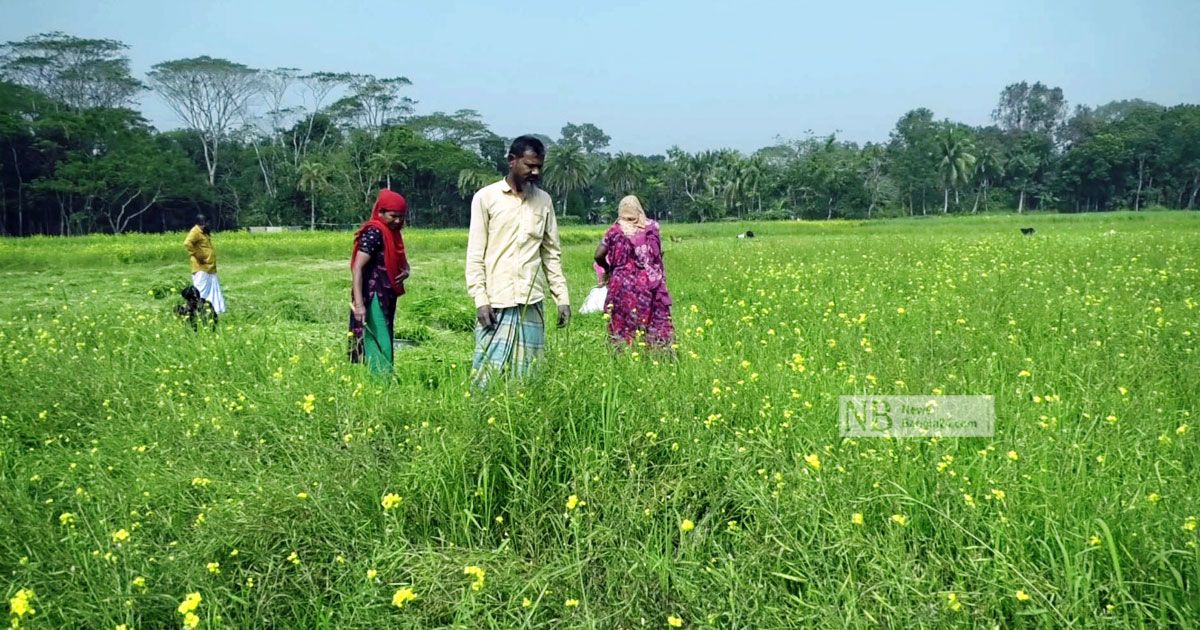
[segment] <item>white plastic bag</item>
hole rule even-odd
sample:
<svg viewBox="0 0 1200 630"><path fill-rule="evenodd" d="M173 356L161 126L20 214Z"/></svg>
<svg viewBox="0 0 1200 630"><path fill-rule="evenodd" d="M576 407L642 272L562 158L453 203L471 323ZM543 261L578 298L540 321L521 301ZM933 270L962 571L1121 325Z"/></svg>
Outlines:
<svg viewBox="0 0 1200 630"><path fill-rule="evenodd" d="M591 289L579 311L580 314L590 314L603 312L605 302L607 295L607 287L603 286L599 286Z"/></svg>

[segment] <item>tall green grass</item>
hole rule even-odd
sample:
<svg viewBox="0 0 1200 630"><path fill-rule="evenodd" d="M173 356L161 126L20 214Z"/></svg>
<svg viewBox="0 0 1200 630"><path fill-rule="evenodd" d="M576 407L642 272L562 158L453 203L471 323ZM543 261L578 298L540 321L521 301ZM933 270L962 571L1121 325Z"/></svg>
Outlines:
<svg viewBox="0 0 1200 630"><path fill-rule="evenodd" d="M194 611L203 627L664 627L673 616L689 627L1188 626L1200 615L1197 447L1200 222L1194 214L1073 216L995 217L751 225L757 239L735 239L747 225L665 226L666 260L679 339L675 359L640 348L611 353L599 317L577 317L567 330L549 332L547 361L536 379L474 395L469 388L472 310L461 279L465 231L414 231L406 236L415 271L397 317L398 334L419 344L398 354L395 381L379 381L345 362L348 234L215 235L230 310L217 333L193 332L169 313L174 297L153 297L188 277L179 235L10 240L0 242L0 379L0 572L2 593L34 592L20 627L168 628L185 622L178 608L190 592L203 598ZM993 394L997 418L994 438L842 441L837 434L837 396L856 394ZM598 229L570 228L565 260L576 305L593 281L589 262ZM404 587L418 597L397 608L391 598ZM467 565L487 572L478 590ZM403 499L385 510L387 494Z"/></svg>

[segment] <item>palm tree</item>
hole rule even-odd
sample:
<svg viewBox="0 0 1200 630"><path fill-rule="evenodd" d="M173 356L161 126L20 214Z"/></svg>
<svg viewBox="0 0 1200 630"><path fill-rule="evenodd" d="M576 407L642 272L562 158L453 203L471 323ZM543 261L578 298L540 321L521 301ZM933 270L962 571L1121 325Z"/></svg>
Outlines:
<svg viewBox="0 0 1200 630"><path fill-rule="evenodd" d="M756 201L758 213L762 210L760 190L766 170L766 164L764 159L760 156L753 156L743 162L741 178L742 179L741 188L751 197Z"/></svg>
<svg viewBox="0 0 1200 630"><path fill-rule="evenodd" d="M457 188L460 196L465 199L473 196L476 191L494 181L496 176L494 173L486 173L469 169L464 169L459 172L457 183Z"/></svg>
<svg viewBox="0 0 1200 630"><path fill-rule="evenodd" d="M948 213L949 197L950 190L954 189L957 201L959 184L967 184L973 171L976 160L975 156L969 153L972 147L969 140L960 136L952 127L940 136L938 140L938 154L941 158L938 169L944 190L944 201L943 214Z"/></svg>
<svg viewBox="0 0 1200 630"><path fill-rule="evenodd" d="M690 155L677 147L673 147L667 150L668 157L669 173L672 179L677 181L690 202L684 214L702 222L713 219L719 218L736 196L736 189L730 192L732 176L737 170L730 170L728 154L736 153L728 150L716 151L705 151Z"/></svg>
<svg viewBox="0 0 1200 630"><path fill-rule="evenodd" d="M554 147L547 157L545 172L547 186L554 192L562 198L562 216L566 215L567 201L571 193L586 189L592 182L592 172L586 155L583 151L581 146L575 143L569 143Z"/></svg>
<svg viewBox="0 0 1200 630"><path fill-rule="evenodd" d="M987 210L987 200L988 190L992 182L1004 177L1005 167L1003 156L998 151L991 147L986 146L981 149L974 170L975 179L981 184L972 211L973 215L977 210L982 197L985 211Z"/></svg>
<svg viewBox="0 0 1200 630"><path fill-rule="evenodd" d="M647 213L653 218L657 219L663 217L663 209L658 207L658 203L667 187L666 181L652 174L643 181L641 193L644 195L643 202L646 206Z"/></svg>
<svg viewBox="0 0 1200 630"><path fill-rule="evenodd" d="M683 192L694 203L701 190L706 169L701 160L701 154L691 155L677 149L673 153L669 150L670 163L682 185Z"/></svg>
<svg viewBox="0 0 1200 630"><path fill-rule="evenodd" d="M721 180L721 197L726 209L726 215L735 213L741 219L747 195L747 180L744 172L733 165L727 165L716 173Z"/></svg>
<svg viewBox="0 0 1200 630"><path fill-rule="evenodd" d="M621 153L607 163L604 175L609 185L618 197L634 193L642 181L643 171L641 162L637 157L628 153Z"/></svg>
<svg viewBox="0 0 1200 630"><path fill-rule="evenodd" d="M804 174L801 180L806 183L807 192L825 200L827 221L831 219L843 196L849 191L854 173L852 165L848 163L845 146L837 142L833 135L823 140L817 140L808 148L802 166Z"/></svg>
<svg viewBox="0 0 1200 630"><path fill-rule="evenodd" d="M315 219L316 215L315 204L317 195L330 187L330 172L326 164L310 159L304 161L300 166L300 174L298 186L301 190L305 190L309 193L311 213L310 218L310 230L315 230Z"/></svg>
<svg viewBox="0 0 1200 630"><path fill-rule="evenodd" d="M694 165L704 186L706 194L724 210L723 215L741 206L745 191L741 155L733 150L719 150L717 151L707 151L697 154Z"/></svg>
<svg viewBox="0 0 1200 630"><path fill-rule="evenodd" d="M1010 178L1019 190L1018 214L1023 213L1027 191L1034 184L1035 176L1042 165L1041 161L1037 155L1018 148L1016 154L1010 158L1008 163Z"/></svg>
<svg viewBox="0 0 1200 630"><path fill-rule="evenodd" d="M407 168L407 164L396 154L386 149L382 149L372 154L368 159L368 169L373 178L377 180L382 178L386 180L386 188L391 189L391 173L395 170Z"/></svg>

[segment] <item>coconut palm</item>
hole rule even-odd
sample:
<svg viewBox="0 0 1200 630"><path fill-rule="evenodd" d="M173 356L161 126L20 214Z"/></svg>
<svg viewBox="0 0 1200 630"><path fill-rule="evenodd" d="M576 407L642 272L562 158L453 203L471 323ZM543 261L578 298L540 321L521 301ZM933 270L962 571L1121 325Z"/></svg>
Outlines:
<svg viewBox="0 0 1200 630"><path fill-rule="evenodd" d="M487 173L469 169L464 169L459 172L457 183L457 187L460 197L467 198L473 196L476 191L493 182L497 176L493 173Z"/></svg>
<svg viewBox="0 0 1200 630"><path fill-rule="evenodd" d="M620 153L608 162L604 170L605 179L612 190L618 197L634 193L642 181L643 172L642 165L636 156L628 153Z"/></svg>
<svg viewBox="0 0 1200 630"><path fill-rule="evenodd" d="M300 167L300 174L298 186L301 190L307 191L309 195L311 212L310 219L310 230L315 229L315 220L316 214L315 205L318 194L330 189L330 169L323 163L311 159L303 162Z"/></svg>
<svg viewBox="0 0 1200 630"><path fill-rule="evenodd" d="M757 211L761 212L762 208L760 191L767 169L765 160L760 156L753 156L743 162L743 166L741 174L741 187L746 194L757 202Z"/></svg>
<svg viewBox="0 0 1200 630"><path fill-rule="evenodd" d="M975 156L968 152L972 149L970 141L954 129L950 127L938 139L938 155L940 159L938 171L944 190L944 201L943 214L948 212L950 190L954 189L957 203L959 186L968 182L972 174L976 160Z"/></svg>
<svg viewBox="0 0 1200 630"><path fill-rule="evenodd" d="M391 189L391 173L395 170L407 168L407 164L395 153L386 149L382 149L372 154L368 159L368 170L375 179L385 179L387 188Z"/></svg>
<svg viewBox="0 0 1200 630"><path fill-rule="evenodd" d="M1005 173L1005 164L1003 156L999 151L991 147L985 146L979 152L974 171L975 180L979 182L979 190L971 213L976 213L982 197L985 212L987 209L987 200L988 190L992 183L1003 177Z"/></svg>
<svg viewBox="0 0 1200 630"><path fill-rule="evenodd" d="M592 183L592 170L586 155L581 146L575 143L568 143L554 147L547 157L545 171L546 184L552 191L562 199L562 215L565 216L568 198L572 193L586 189Z"/></svg>

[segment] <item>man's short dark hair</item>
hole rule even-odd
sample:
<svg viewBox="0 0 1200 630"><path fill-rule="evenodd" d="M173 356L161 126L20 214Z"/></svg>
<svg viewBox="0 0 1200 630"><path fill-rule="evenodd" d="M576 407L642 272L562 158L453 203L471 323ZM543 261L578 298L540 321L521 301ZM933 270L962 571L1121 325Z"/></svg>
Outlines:
<svg viewBox="0 0 1200 630"><path fill-rule="evenodd" d="M534 152L539 157L545 157L545 147L542 141L536 137L531 135L523 135L514 139L509 149L509 155L519 157L530 151Z"/></svg>

